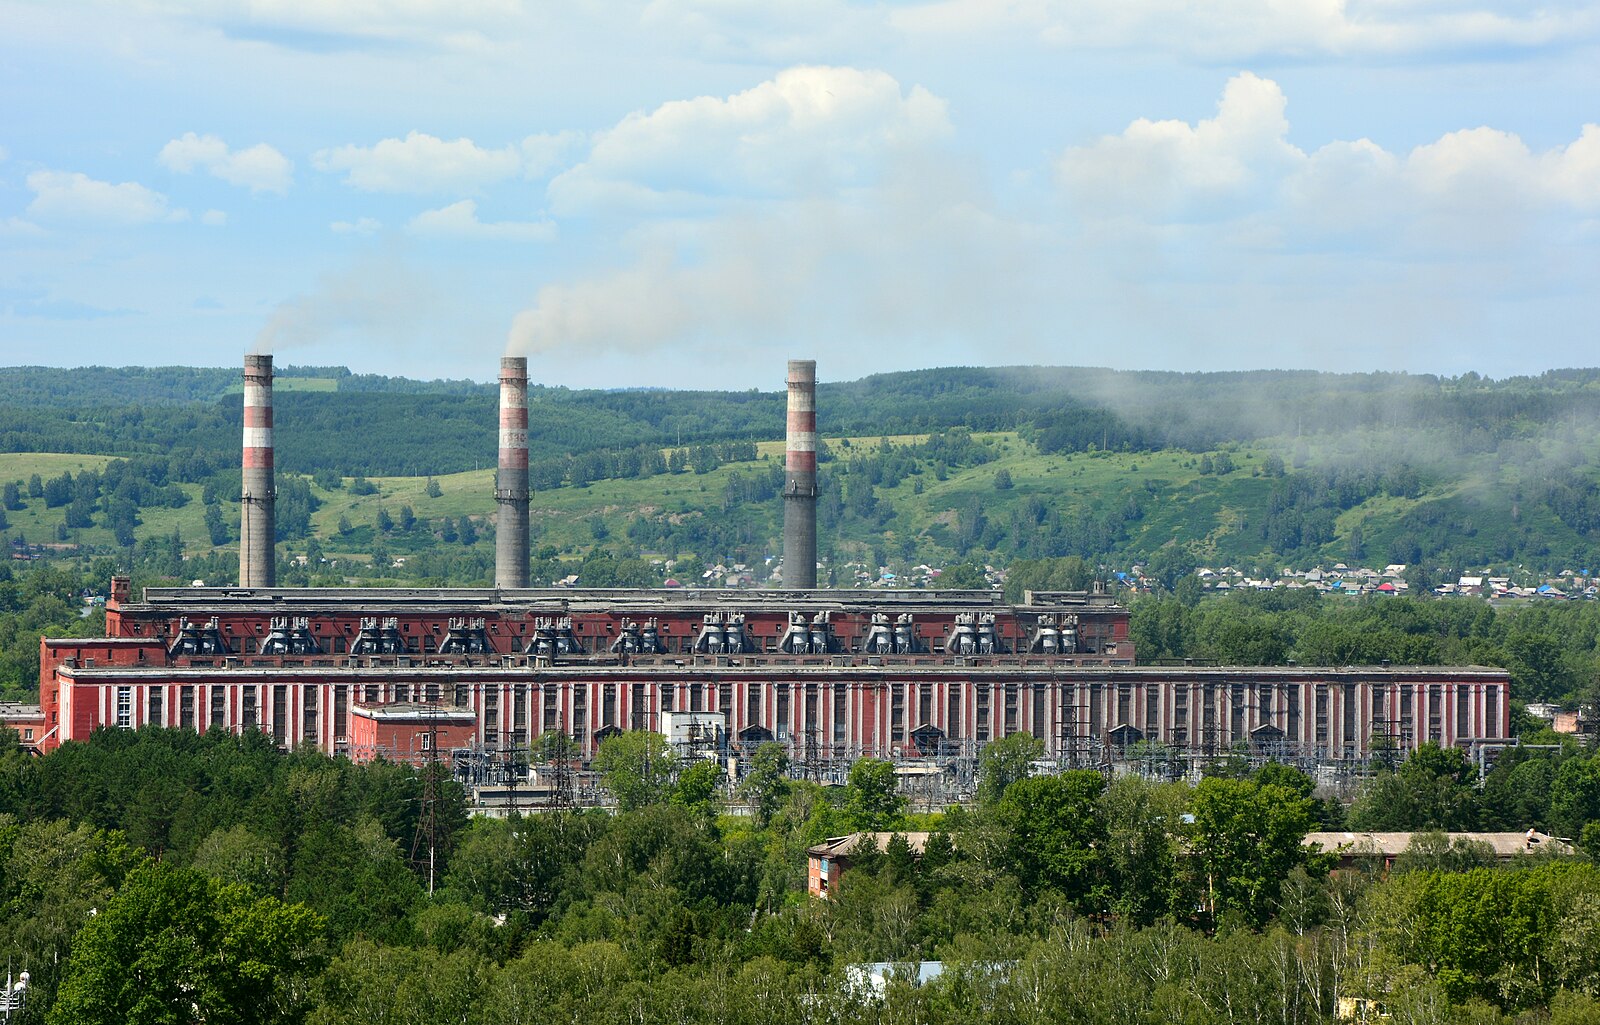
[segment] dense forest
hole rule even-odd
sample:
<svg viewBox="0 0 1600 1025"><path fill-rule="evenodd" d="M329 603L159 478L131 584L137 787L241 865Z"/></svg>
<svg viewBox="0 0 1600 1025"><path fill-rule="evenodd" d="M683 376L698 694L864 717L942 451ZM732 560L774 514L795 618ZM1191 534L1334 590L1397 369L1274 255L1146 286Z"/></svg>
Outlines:
<svg viewBox="0 0 1600 1025"><path fill-rule="evenodd" d="M1429 747L1366 784L1351 807L1314 797L1311 778L1279 764L1247 772L1224 761L1196 785L1077 772L1030 776L1037 740L1019 734L985 749L977 804L937 814L910 815L887 762L859 761L842 788L793 779L777 745L759 748L742 783L730 790L715 762L678 763L659 735L632 732L607 741L596 761L615 810L551 811L508 820L469 818L458 786L402 765L355 765L307 751L279 754L262 735L109 730L40 759L0 755L0 938L34 979L23 1020L90 1025L105 1022L525 1023L538 1022L1033 1022L1332 1023L1338 997L1376 998L1401 1022L1595 1022L1600 1005L1600 759L1565 750L1503 760L1480 791L1461 753ZM1546 823L1582 827L1584 854L1501 867L1485 849L1423 832L1389 874L1341 871L1300 841L1321 826L1415 830ZM913 830L930 834L919 857L904 838L856 849L854 865L825 902L805 896L805 848L829 836ZM921 988L894 977L880 995L850 965L939 959L947 972Z"/></svg>
<svg viewBox="0 0 1600 1025"><path fill-rule="evenodd" d="M1035 367L921 370L822 385L822 553L837 585L853 582L845 563L877 569L1070 557L1122 567L1163 557L1276 571L1283 566L1420 564L1438 579L1486 565L1529 578L1600 565L1600 371L1580 370L1509 379L1297 372L1180 374ZM181 368L0 369L0 530L8 541L139 559L146 543L164 547L175 532L189 556L227 551L236 539L240 397L234 370ZM648 556L755 565L776 554L783 395L776 392L534 389L530 401L536 544L571 562L598 550L620 560ZM392 565L392 556L492 543L495 388L487 384L356 375L341 367L281 367L277 392L280 540L295 544L293 555L344 555L338 578L438 576Z"/></svg>

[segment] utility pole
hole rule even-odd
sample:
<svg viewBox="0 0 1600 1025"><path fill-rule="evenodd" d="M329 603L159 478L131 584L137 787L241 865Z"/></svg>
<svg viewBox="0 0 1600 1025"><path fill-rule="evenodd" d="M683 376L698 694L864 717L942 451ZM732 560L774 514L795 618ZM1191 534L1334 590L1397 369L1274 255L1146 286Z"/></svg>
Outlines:
<svg viewBox="0 0 1600 1025"><path fill-rule="evenodd" d="M436 706L428 705L427 731L423 735L426 758L423 769L423 788L418 822L410 858L414 865L419 865L422 849L426 845L428 894L432 897L435 887L437 836L437 811L438 727Z"/></svg>

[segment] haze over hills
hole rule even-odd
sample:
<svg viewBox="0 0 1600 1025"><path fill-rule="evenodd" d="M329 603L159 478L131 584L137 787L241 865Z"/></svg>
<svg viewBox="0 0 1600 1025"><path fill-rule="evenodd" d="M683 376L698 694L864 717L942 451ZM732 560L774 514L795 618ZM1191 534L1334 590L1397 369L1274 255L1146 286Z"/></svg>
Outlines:
<svg viewBox="0 0 1600 1025"><path fill-rule="evenodd" d="M1121 565L1179 549L1195 559L1253 565L1422 562L1446 568L1494 565L1549 572L1600 564L1600 370L1577 369L1509 379L1272 371L1196 374L1051 367L925 369L820 385L821 430L828 439L820 511L825 555L880 564L1077 556ZM237 537L239 373L231 368L17 368L0 369L0 479L19 485L5 515L12 536L104 547L177 534L190 554L229 547ZM536 544L572 558L596 549L757 563L775 551L783 403L779 392L534 389L530 396ZM475 551L490 532L496 391L491 384L353 375L342 367L280 367L277 403L282 541L365 558L438 548ZM32 476L57 483L52 495L28 495Z"/></svg>

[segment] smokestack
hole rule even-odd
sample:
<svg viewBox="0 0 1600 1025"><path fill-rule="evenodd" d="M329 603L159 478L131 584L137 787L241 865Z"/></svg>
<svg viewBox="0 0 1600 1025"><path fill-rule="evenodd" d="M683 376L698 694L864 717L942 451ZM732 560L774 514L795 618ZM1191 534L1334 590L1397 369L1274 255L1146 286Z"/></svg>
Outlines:
<svg viewBox="0 0 1600 1025"><path fill-rule="evenodd" d="M787 589L812 589L816 587L816 551L816 365L814 360L789 360L788 367L786 482L784 488L784 535L783 580Z"/></svg>
<svg viewBox="0 0 1600 1025"><path fill-rule="evenodd" d="M502 357L500 371L500 407L498 472L495 496L497 504L495 584L499 588L525 588L529 586L529 504L527 382L527 359L523 357Z"/></svg>
<svg viewBox="0 0 1600 1025"><path fill-rule="evenodd" d="M243 439L240 583L242 587L275 587L275 498L272 385L272 355L250 354L244 358Z"/></svg>

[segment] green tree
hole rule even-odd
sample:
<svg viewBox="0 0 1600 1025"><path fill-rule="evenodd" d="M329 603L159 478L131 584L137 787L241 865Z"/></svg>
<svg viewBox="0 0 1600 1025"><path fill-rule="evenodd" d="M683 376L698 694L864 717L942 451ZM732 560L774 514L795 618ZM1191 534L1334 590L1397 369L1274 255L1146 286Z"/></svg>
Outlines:
<svg viewBox="0 0 1600 1025"><path fill-rule="evenodd" d="M853 828L859 831L877 832L892 828L897 824L905 806L905 800L897 793L897 779L893 763L882 759L862 758L853 763L848 774L845 792L844 810L852 820Z"/></svg>
<svg viewBox="0 0 1600 1025"><path fill-rule="evenodd" d="M210 879L199 872L152 862L130 873L119 893L86 924L76 941L57 1002L46 1019L52 1025L182 1025L186 1023L265 1023L298 1021L305 1011L307 984L323 966L322 921L313 911Z"/></svg>
<svg viewBox="0 0 1600 1025"><path fill-rule="evenodd" d="M602 784L617 802L620 810L625 812L661 802L667 797L678 762L665 737L649 731L629 731L608 738L602 742L593 760L593 766L600 776Z"/></svg>
<svg viewBox="0 0 1600 1025"><path fill-rule="evenodd" d="M1105 787L1105 779L1094 770L1077 770L1054 776L1033 777L1014 781L1004 792L997 809L997 819L1005 830L1007 859L1027 892L1036 895L1047 890L1057 891L1084 911L1100 910L1107 897L1103 860L1107 837L1106 824L1097 806Z"/></svg>
<svg viewBox="0 0 1600 1025"><path fill-rule="evenodd" d="M1282 784L1212 777L1202 780L1193 794L1193 844L1210 914L1235 912L1254 925L1265 922L1278 898L1281 885L1292 869L1307 862L1303 840L1315 822L1315 802Z"/></svg>
<svg viewBox="0 0 1600 1025"><path fill-rule="evenodd" d="M724 773L721 764L716 759L704 758L697 760L679 773L670 795L669 802L685 807L698 816L713 821L720 806L720 796Z"/></svg>
<svg viewBox="0 0 1600 1025"><path fill-rule="evenodd" d="M1565 760L1557 770L1550 785L1549 825L1561 837L1582 838L1586 825L1600 821L1600 754L1588 758L1576 757Z"/></svg>
<svg viewBox="0 0 1600 1025"><path fill-rule="evenodd" d="M429 498L439 498L442 494L442 489L436 480L431 475L427 479L425 487L425 495Z"/></svg>
<svg viewBox="0 0 1600 1025"><path fill-rule="evenodd" d="M977 797L980 804L991 806L998 803L1012 784L1029 776L1033 762L1044 755L1044 742L1028 733L1014 733L1002 738L985 744L979 754Z"/></svg>
<svg viewBox="0 0 1600 1025"><path fill-rule="evenodd" d="M1350 808L1349 823L1355 829L1383 831L1425 830L1471 830L1477 823L1477 796L1473 786L1475 774L1464 753L1458 748L1441 748L1437 743L1430 742L1420 745L1396 772L1382 772L1364 786Z"/></svg>
<svg viewBox="0 0 1600 1025"><path fill-rule="evenodd" d="M1014 487L1012 478L1007 469L1002 468L997 470L994 476L993 483L996 490L1003 491L1011 490Z"/></svg>
<svg viewBox="0 0 1600 1025"><path fill-rule="evenodd" d="M765 829L787 799L790 788L789 773L789 758L783 746L775 742L769 742L759 745L751 757L750 766L738 789L751 803L758 828Z"/></svg>

